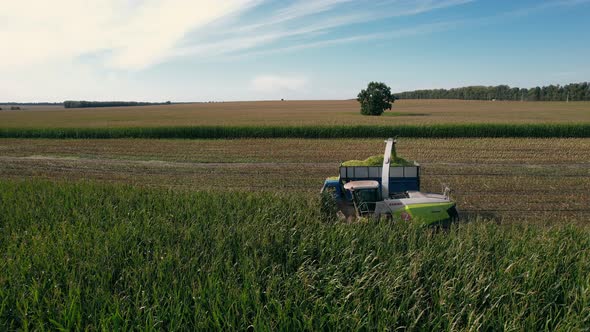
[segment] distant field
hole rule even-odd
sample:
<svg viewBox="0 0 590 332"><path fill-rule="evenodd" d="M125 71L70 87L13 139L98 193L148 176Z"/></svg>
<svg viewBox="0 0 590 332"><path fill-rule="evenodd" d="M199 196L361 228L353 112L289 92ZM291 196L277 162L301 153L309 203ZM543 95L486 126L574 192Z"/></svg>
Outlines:
<svg viewBox="0 0 590 332"><path fill-rule="evenodd" d="M590 122L590 102L507 102L444 100L400 100L395 103L392 111L388 111L381 117L360 116L358 103L352 99L345 101L284 101L205 103L109 108L65 109L52 106L31 106L22 111L0 111L0 128L103 128L181 126L289 126L332 125L388 125L411 124L469 123L571 123Z"/></svg>

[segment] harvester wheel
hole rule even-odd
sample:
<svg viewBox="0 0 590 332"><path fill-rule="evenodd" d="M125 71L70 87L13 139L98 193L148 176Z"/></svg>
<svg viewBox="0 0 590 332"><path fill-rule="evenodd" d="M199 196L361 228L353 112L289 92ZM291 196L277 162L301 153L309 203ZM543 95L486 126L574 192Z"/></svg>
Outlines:
<svg viewBox="0 0 590 332"><path fill-rule="evenodd" d="M450 222L454 223L455 222L459 221L459 214L455 206L454 206L448 210L448 213L450 218Z"/></svg>

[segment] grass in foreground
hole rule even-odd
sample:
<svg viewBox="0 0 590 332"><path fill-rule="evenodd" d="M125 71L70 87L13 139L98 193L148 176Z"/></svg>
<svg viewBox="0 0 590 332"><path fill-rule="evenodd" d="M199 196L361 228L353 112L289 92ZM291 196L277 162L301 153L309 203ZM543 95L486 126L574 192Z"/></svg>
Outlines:
<svg viewBox="0 0 590 332"><path fill-rule="evenodd" d="M557 226L550 228L527 225L502 226L483 222L462 225L446 233L414 228L405 224L378 223L348 224L320 222L316 200L306 195L279 196L274 194L184 193L88 183L62 184L40 181L10 181L0 180L0 329L65 329L178 329L182 328L223 329L325 329L396 328L435 330L491 329L522 330L576 330L590 327L590 228L582 226Z"/></svg>

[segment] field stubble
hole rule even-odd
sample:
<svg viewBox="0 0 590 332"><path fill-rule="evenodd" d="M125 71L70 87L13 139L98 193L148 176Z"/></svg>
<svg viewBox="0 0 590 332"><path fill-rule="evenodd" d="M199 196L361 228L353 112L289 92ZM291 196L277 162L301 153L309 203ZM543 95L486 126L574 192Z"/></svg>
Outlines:
<svg viewBox="0 0 590 332"><path fill-rule="evenodd" d="M249 191L317 193L325 177L336 174L339 162L351 159L360 159L383 150L383 143L378 140L303 140L299 139L191 140L40 140L2 139L0 143L0 176L14 178L31 177L51 179L84 179L129 183L141 186L169 187L182 190ZM587 204L590 196L590 139L402 139L398 146L399 154L409 160L416 160L423 164L422 187L428 191L440 191L442 182L452 187L461 210L468 215L484 215L508 219L578 220L587 221L590 215Z"/></svg>

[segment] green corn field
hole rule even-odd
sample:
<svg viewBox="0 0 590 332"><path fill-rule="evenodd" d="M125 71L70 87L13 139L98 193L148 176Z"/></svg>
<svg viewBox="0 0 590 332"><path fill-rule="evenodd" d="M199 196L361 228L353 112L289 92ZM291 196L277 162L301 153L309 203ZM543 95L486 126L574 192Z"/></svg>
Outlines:
<svg viewBox="0 0 590 332"><path fill-rule="evenodd" d="M174 127L84 128L0 128L0 138L71 138L94 139L119 138L202 138L206 139L227 138L348 138L419 137L428 138L495 137L572 138L579 138L590 137L590 124L586 123L574 124L483 124L440 124L418 125L363 125L303 126L208 126Z"/></svg>
<svg viewBox="0 0 590 332"><path fill-rule="evenodd" d="M563 331L590 329L590 228L586 225L499 224L483 220L458 224L447 230L418 228L410 224L379 222L349 224L322 218L317 197L301 194L214 192L185 192L86 182L52 182L40 180L0 180L0 330L110 330L149 329L174 330L186 328L236 330L357 330L361 329Z"/></svg>

